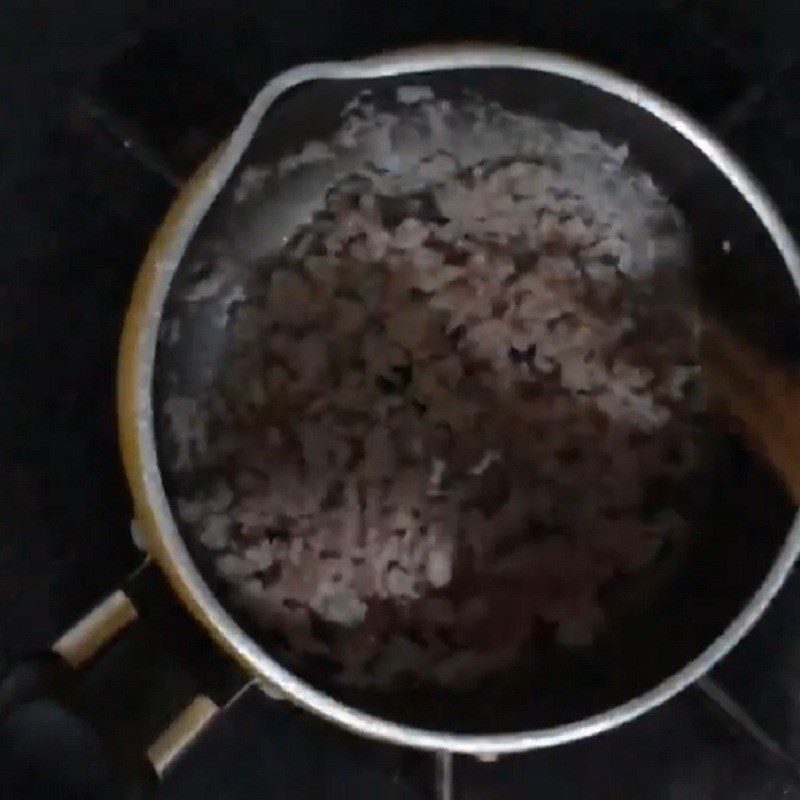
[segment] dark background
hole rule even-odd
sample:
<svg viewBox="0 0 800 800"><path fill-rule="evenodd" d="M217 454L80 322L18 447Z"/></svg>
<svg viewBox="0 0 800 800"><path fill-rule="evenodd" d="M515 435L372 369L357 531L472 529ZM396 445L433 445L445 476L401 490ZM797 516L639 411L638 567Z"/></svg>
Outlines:
<svg viewBox="0 0 800 800"><path fill-rule="evenodd" d="M140 560L129 536L130 508L118 460L113 405L116 346L130 288L146 244L181 181L234 124L259 87L279 70L303 61L354 56L403 45L457 39L501 41L563 50L614 67L676 101L709 125L740 154L770 191L797 235L800 231L800 7L796 0L583 0L418 1L172 2L127 1L125 11L111 2L0 2L0 228L3 244L0 279L0 644L7 664L43 648ZM695 689L625 728L588 742L484 765L458 758L456 779L467 797L620 798L800 798L793 758L800 755L800 581L793 575L770 612L713 675L746 714L744 726ZM433 773L429 758L359 741L253 693L215 723L196 751L175 769L163 791L163 797L423 797ZM0 739L0 782L14 798L35 797L49 783L52 797L99 797L111 791L101 752L89 734L42 703L9 720Z"/></svg>

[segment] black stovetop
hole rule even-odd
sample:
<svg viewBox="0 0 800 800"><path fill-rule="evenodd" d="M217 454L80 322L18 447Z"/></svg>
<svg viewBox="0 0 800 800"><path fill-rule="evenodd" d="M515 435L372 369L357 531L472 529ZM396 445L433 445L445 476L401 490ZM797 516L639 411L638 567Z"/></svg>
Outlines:
<svg viewBox="0 0 800 800"><path fill-rule="evenodd" d="M44 647L88 606L113 587L138 558L129 537L130 509L117 456L113 396L116 349L123 311L145 245L180 183L234 124L257 89L275 72L301 61L351 56L410 43L448 39L497 40L564 50L612 66L678 102L718 132L764 182L798 236L800 229L800 7L796 2L733 0L627 0L536 2L524 0L280 2L236 6L213 0L171 3L169 12L146 0L134 2L130 11L77 9L67 0L3 12L2 47L7 99L1 131L0 217L8 224L0 276L4 392L0 393L0 419L9 420L0 450L4 495L0 496L0 640L12 660ZM712 674L723 701L695 688L621 729L585 742L485 764L465 758L456 759L456 784L464 798L727 798L800 798L800 590L800 579L795 573L762 622ZM430 757L356 739L253 691L216 721L193 752L172 771L160 794L165 798L348 797L424 798L431 792L434 771ZM40 708L1 733L0 782L16 797L89 797L99 780L91 745L52 709Z"/></svg>

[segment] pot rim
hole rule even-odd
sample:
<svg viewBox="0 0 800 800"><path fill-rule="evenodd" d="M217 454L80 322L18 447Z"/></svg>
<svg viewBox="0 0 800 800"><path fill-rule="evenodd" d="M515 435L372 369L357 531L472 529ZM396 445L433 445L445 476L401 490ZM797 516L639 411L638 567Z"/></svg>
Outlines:
<svg viewBox="0 0 800 800"><path fill-rule="evenodd" d="M591 736L631 720L666 701L708 672L752 627L782 585L800 551L800 516L796 516L783 545L762 584L733 621L700 655L653 688L627 702L581 720L544 729L498 734L455 734L396 723L356 709L320 691L279 664L239 626L207 586L182 539L168 503L158 466L151 392L158 330L162 308L174 273L186 247L211 204L229 178L270 106L286 91L312 80L368 79L465 68L517 68L549 73L576 80L631 102L669 125L700 150L744 197L771 236L800 292L800 251L771 199L735 156L705 128L667 100L616 73L575 58L536 49L471 44L426 47L370 57L358 61L313 63L292 68L267 83L250 105L228 142L204 165L182 191L150 246L137 278L122 334L118 372L118 409L121 450L137 518L141 522L148 549L188 609L257 682L275 688L297 704L360 735L399 745L477 755L495 755L553 746Z"/></svg>

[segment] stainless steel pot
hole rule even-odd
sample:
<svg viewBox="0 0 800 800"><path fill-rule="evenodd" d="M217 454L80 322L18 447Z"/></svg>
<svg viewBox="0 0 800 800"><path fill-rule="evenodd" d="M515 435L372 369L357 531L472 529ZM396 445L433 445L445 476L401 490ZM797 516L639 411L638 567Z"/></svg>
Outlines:
<svg viewBox="0 0 800 800"><path fill-rule="evenodd" d="M201 391L218 367L224 334L212 324L224 296L184 314L176 297L200 278L192 266L194 257L216 239L234 242L254 225L272 225L275 248L302 218L304 199L323 187L268 184L269 214L255 219L236 209L231 188L247 165L273 161L333 132L345 104L365 88L390 89L412 81L446 94L468 88L505 106L601 132L607 139L628 143L635 161L651 173L686 215L693 229L697 284L706 301L739 333L778 355L787 330L796 330L800 252L772 203L740 163L710 133L677 108L638 85L598 67L555 54L504 47L460 45L383 55L355 62L313 64L292 69L269 82L253 102L230 139L182 193L152 245L137 281L123 335L119 373L119 419L125 466L148 549L188 609L250 676L309 710L356 733L402 746L486 756L552 746L599 733L632 719L663 702L709 671L748 631L780 587L800 550L800 529L791 504L770 472L735 443L717 458L698 510L694 549L680 573L666 584L648 614L614 642L599 645L592 657L555 655L545 663L535 685L509 679L472 697L440 694L374 695L337 689L311 673L295 674L280 664L265 645L223 602L203 555L183 536L169 499L185 479L170 473L163 453L170 447L157 402L167 379L184 395ZM183 333L173 346L160 333L179 314Z"/></svg>

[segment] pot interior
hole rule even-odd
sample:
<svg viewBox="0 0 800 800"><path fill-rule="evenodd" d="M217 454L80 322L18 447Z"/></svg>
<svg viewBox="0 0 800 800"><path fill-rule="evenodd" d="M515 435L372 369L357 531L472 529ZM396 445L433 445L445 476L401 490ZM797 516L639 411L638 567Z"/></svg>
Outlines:
<svg viewBox="0 0 800 800"><path fill-rule="evenodd" d="M305 141L324 139L337 129L343 107L364 89L392 97L397 87L409 84L431 86L439 97L456 96L466 88L511 110L562 121L576 128L596 130L611 143L627 143L634 163L649 173L687 219L692 233L693 280L704 303L733 328L775 358L794 359L799 356L797 289L775 244L748 202L707 157L679 132L637 105L575 79L522 69L455 69L367 80L318 80L286 92L265 115L237 168L201 223L177 269L164 310L155 364L154 403L160 466L168 498L189 494L199 475L172 469L174 445L160 410L166 395L204 396L220 371L227 335L219 323L232 299L221 294L192 304L183 301L187 291L209 277L208 269L197 270L209 252L224 250L237 254L243 263L269 257L306 217L308 207L325 191L324 175L307 174L300 180L268 179L263 203L255 207L235 202L234 189L247 166L272 162L297 151ZM657 685L698 656L725 630L764 580L792 523L794 509L776 477L734 434L720 428L711 434L707 463L697 480L690 546L676 570L657 576L654 598L632 598L633 612L591 648L569 651L554 645L537 654L535 668L506 675L469 693L422 690L372 692L347 689L330 682L316 664L300 672L313 685L355 707L392 720L431 729L485 734L536 729L577 721L630 700ZM270 652L270 640L227 604L224 589L214 574L207 553L186 535L187 544L204 577L242 626ZM180 338L169 336L170 324L180 319Z"/></svg>

